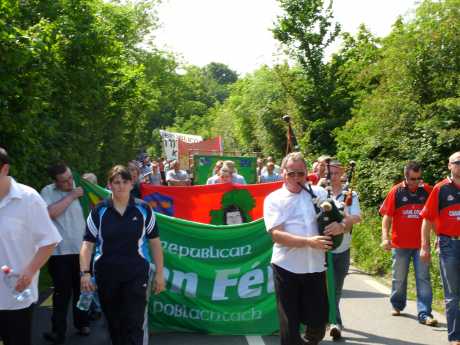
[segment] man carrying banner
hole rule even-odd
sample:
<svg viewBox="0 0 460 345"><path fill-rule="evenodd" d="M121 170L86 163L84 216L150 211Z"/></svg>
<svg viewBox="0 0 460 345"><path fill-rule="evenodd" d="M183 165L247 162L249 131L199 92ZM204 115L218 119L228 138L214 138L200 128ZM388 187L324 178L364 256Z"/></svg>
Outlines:
<svg viewBox="0 0 460 345"><path fill-rule="evenodd" d="M71 170L64 164L60 163L48 167L49 176L55 181L42 189L41 194L48 206L48 212L62 238L62 242L59 243L49 261L48 267L54 286L53 296L52 331L43 334L44 338L54 344L63 344L65 340L67 324L67 311L70 300L73 311L73 322L79 334L86 336L90 334L88 313L80 310L76 306L80 293L80 277L79 254L85 228L85 222L79 198L83 196L83 189L75 186Z"/></svg>
<svg viewBox="0 0 460 345"><path fill-rule="evenodd" d="M271 234L274 244L271 262L272 264L280 325L281 345L317 345L324 337L328 320L328 305L325 269L325 251L331 249L333 244L330 236L318 236L318 227L312 195L302 187L307 185L307 170L305 161L301 153L295 152L287 155L283 160L281 170L284 183L281 188L273 192L264 201L264 218L267 231ZM310 191L321 200L326 199L327 193L322 187L312 186ZM300 323L306 324L305 341L300 337L299 330Z"/></svg>

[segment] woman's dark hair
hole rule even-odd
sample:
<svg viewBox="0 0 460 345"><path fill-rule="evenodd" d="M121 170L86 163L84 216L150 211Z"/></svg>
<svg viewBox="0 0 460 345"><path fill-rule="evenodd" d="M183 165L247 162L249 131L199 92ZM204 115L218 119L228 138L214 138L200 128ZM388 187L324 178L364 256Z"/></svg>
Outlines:
<svg viewBox="0 0 460 345"><path fill-rule="evenodd" d="M48 173L51 178L55 180L56 180L57 175L60 175L66 172L68 168L68 167L65 163L61 162L52 165L48 167Z"/></svg>
<svg viewBox="0 0 460 345"><path fill-rule="evenodd" d="M113 167L112 167L108 174L108 182L111 183L112 183L114 179L118 176L120 176L123 180L127 181L132 179L131 175L129 171L125 166L121 165L117 165Z"/></svg>

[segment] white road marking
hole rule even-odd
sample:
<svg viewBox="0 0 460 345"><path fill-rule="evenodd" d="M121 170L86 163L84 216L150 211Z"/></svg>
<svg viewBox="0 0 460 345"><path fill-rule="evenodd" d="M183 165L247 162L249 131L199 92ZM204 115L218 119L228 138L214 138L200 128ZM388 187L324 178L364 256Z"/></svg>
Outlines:
<svg viewBox="0 0 460 345"><path fill-rule="evenodd" d="M265 344L261 336L246 336L246 338L248 345L265 345Z"/></svg>
<svg viewBox="0 0 460 345"><path fill-rule="evenodd" d="M364 282L368 285L372 287L378 291L379 292L388 295L391 293L391 289L376 281L371 279L364 279Z"/></svg>

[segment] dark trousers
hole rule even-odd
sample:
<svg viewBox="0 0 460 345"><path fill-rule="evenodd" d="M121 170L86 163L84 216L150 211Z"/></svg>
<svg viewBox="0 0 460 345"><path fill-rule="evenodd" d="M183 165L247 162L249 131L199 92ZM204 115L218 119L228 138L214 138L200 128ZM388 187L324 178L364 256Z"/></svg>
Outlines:
<svg viewBox="0 0 460 345"><path fill-rule="evenodd" d="M88 312L82 311L76 307L80 294L80 279L79 254L73 254L71 255L54 255L49 258L48 268L54 285L53 300L52 327L52 331L60 335L65 335L67 327L67 318L69 301L72 305L74 326L78 329L89 325Z"/></svg>
<svg viewBox="0 0 460 345"><path fill-rule="evenodd" d="M306 339L314 343L321 341L325 334L326 325L328 321L328 304L325 272L300 274L293 273L275 265L272 265L280 327L280 331L281 345L303 345L299 330L301 323L306 325Z"/></svg>
<svg viewBox="0 0 460 345"><path fill-rule="evenodd" d="M341 253L336 254L332 253L334 273L336 294L336 310L337 324L343 327L343 324L339 307L341 297L345 278L348 273L350 264L350 248L346 251Z"/></svg>
<svg viewBox="0 0 460 345"><path fill-rule="evenodd" d="M148 276L148 271L144 274L140 274L130 280L125 281L115 274L105 274L99 270L96 274L96 281L102 309L107 319L112 345L142 345L144 337L144 323L147 300Z"/></svg>
<svg viewBox="0 0 460 345"><path fill-rule="evenodd" d="M24 309L14 310L0 310L0 335L4 344L5 345L31 345L31 333L34 304L29 307Z"/></svg>

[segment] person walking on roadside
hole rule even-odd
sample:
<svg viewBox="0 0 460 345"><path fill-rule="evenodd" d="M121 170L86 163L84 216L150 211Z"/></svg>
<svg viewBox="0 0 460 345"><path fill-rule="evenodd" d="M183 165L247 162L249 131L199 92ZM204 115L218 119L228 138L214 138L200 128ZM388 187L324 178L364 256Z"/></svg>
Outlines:
<svg viewBox="0 0 460 345"><path fill-rule="evenodd" d="M53 308L51 320L52 327L51 332L44 332L43 337L53 344L65 344L68 306L70 301L73 313L73 323L79 334L85 336L90 335L88 312L80 310L76 307L80 294L80 277L79 254L85 228L85 221L79 199L83 194L83 189L75 186L72 173L67 165L60 163L49 167L48 172L54 182L43 188L41 194L48 206L48 213L63 239L55 249L48 263L48 267L54 287L53 294Z"/></svg>
<svg viewBox="0 0 460 345"><path fill-rule="evenodd" d="M422 169L418 162L410 161L404 168L405 180L392 187L380 209L380 213L383 217L381 234L382 238L381 247L385 250L392 251L392 284L390 300L393 309L392 316L399 316L406 306L407 296L407 279L411 260L414 266L417 298L417 318L420 323L429 326L437 326L437 321L432 314L432 288L430 278L430 270L429 263L420 260L421 236L422 219L420 213L424 206L432 189L428 184L422 182Z"/></svg>
<svg viewBox="0 0 460 345"><path fill-rule="evenodd" d="M452 345L460 345L460 310L459 306L460 298L460 151L454 153L449 157L448 164L448 168L451 172L451 176L436 184L425 205L421 213L423 220L421 233L422 235L420 257L427 265L431 259L430 242L431 231L434 230L438 237L439 249L440 273L443 285L448 335L448 339Z"/></svg>
<svg viewBox="0 0 460 345"><path fill-rule="evenodd" d="M0 147L0 265L6 265L20 275L15 287L16 291L20 292L29 287L32 295L22 301L15 299L11 290L7 286L2 278L0 281L0 336L4 345L31 345L32 320L34 305L38 299L38 282L39 270L46 262L52 253L56 245L61 241L61 237L49 217L46 205L38 193L31 187L18 183L9 175L10 161L6 150Z"/></svg>
<svg viewBox="0 0 460 345"><path fill-rule="evenodd" d="M326 284L325 251L331 249L333 244L330 236L319 236L318 231L318 224L312 194L321 200L326 200L327 194L323 188L306 184L307 170L305 160L300 152L295 152L287 155L283 160L281 170L284 183L282 187L268 195L264 202L264 219L266 228L272 238L274 243L271 261L280 326L281 345L316 345L324 338L329 311ZM301 323L307 325L303 340L300 334L299 327Z"/></svg>
<svg viewBox="0 0 460 345"><path fill-rule="evenodd" d="M87 226L80 252L81 282L81 291L94 291L95 287L91 280L93 273L95 278L102 309L107 319L112 345L143 345L148 336L144 325L146 321L147 289L149 285L150 260L152 254L155 271L153 283L154 293L159 293L165 289L165 284L163 272L163 255L155 215L148 204L131 196L130 192L133 184L131 175L126 167L117 164L109 171L108 182L112 195L98 204L91 212L87 220ZM95 248L96 252L94 260L94 271L90 268L91 256ZM147 247L150 246L150 254Z"/></svg>
<svg viewBox="0 0 460 345"><path fill-rule="evenodd" d="M340 302L345 278L348 273L350 265L350 250L352 238L351 233L353 225L361 222L361 214L358 195L353 191L351 195L351 204L346 205L346 199L348 191L344 187L341 177L345 174L342 164L337 160L330 161L330 177L332 197L338 209L345 215L342 224L332 225L323 234L331 236L338 235L343 233L343 239L341 244L336 248L332 252L333 265L335 282L336 310L337 324L330 325L330 336L335 340L339 340L342 336L343 324L340 309Z"/></svg>

